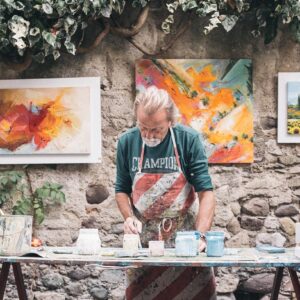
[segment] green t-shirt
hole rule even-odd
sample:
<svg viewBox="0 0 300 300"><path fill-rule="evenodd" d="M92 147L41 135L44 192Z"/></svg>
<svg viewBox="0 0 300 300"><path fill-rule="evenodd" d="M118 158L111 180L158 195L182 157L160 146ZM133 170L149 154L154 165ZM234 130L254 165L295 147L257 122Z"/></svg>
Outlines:
<svg viewBox="0 0 300 300"><path fill-rule="evenodd" d="M173 127L173 130L183 172L188 181L194 186L196 192L213 189L210 176L208 172L208 163L204 148L199 133L193 129L189 127L178 124ZM118 142L117 153L117 171L115 188L115 192L121 192L131 194L133 181L135 175L138 170L138 162L140 158L142 144L142 140L139 129L136 127L130 129L121 136ZM170 131L169 131L163 141L155 147L149 147L145 145L145 149L142 172L149 173L164 173L177 171L178 169L172 141Z"/></svg>

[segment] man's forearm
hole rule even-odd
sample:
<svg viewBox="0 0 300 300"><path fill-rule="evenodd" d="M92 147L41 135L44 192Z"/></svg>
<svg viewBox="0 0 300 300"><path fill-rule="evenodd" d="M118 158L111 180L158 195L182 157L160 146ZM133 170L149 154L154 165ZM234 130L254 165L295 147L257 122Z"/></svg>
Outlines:
<svg viewBox="0 0 300 300"><path fill-rule="evenodd" d="M199 202L199 208L197 217L196 222L196 229L199 231L204 233L210 229L213 221L215 208L215 200L214 196L213 191L204 191L202 192L198 192Z"/></svg>
<svg viewBox="0 0 300 300"><path fill-rule="evenodd" d="M118 207L125 221L128 217L129 217L133 215L132 208L130 202L129 196L125 193L116 193L116 199Z"/></svg>

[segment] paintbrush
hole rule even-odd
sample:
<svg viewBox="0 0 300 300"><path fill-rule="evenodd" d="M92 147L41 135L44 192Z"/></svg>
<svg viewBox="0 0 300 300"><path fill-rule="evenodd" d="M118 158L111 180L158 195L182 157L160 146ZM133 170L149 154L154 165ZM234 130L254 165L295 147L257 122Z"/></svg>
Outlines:
<svg viewBox="0 0 300 300"><path fill-rule="evenodd" d="M133 223L135 227L136 228L138 233L137 232L138 236L138 247L141 248L142 248L141 240L140 238L140 234L142 231L141 223L137 222L138 221L134 219Z"/></svg>

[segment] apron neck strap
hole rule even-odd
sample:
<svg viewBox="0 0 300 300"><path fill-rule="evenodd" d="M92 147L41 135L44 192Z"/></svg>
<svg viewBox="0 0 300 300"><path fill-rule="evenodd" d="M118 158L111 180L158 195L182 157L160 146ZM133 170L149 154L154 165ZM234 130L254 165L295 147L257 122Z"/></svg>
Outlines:
<svg viewBox="0 0 300 300"><path fill-rule="evenodd" d="M173 129L174 128L170 127L171 137L174 148L175 155L178 167L181 172L182 170L180 161L177 147L175 139L175 135L174 134Z"/></svg>
<svg viewBox="0 0 300 300"><path fill-rule="evenodd" d="M144 158L145 147L145 143L143 140L142 144L142 148L139 162L138 167L138 172L141 173L143 160Z"/></svg>
<svg viewBox="0 0 300 300"><path fill-rule="evenodd" d="M178 151L175 139L175 136L172 127L168 128L170 129L171 137L174 149L176 160L178 167L180 171L181 172L182 172L181 163L180 163ZM139 173L140 173L142 169L142 165L144 157L145 147L145 143L143 140L141 154L138 166L138 169Z"/></svg>

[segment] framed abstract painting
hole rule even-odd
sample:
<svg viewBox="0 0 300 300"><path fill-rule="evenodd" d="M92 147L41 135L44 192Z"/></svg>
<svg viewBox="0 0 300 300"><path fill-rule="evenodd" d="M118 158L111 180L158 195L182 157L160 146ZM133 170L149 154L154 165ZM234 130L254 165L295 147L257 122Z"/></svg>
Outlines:
<svg viewBox="0 0 300 300"><path fill-rule="evenodd" d="M253 126L253 102L252 79L252 61L248 59L238 59L234 60L228 59L143 59L136 62L136 83L137 93L152 85L167 91L178 109L180 114L179 122L192 127L201 134L205 147L209 163L250 163L254 161Z"/></svg>
<svg viewBox="0 0 300 300"><path fill-rule="evenodd" d="M278 120L277 137L278 143L300 143L300 72L290 72L288 73L282 72L278 74Z"/></svg>
<svg viewBox="0 0 300 300"><path fill-rule="evenodd" d="M101 161L101 128L100 77L84 77L82 78L25 79L21 80L0 80L0 164L24 164L79 163L96 163Z"/></svg>

